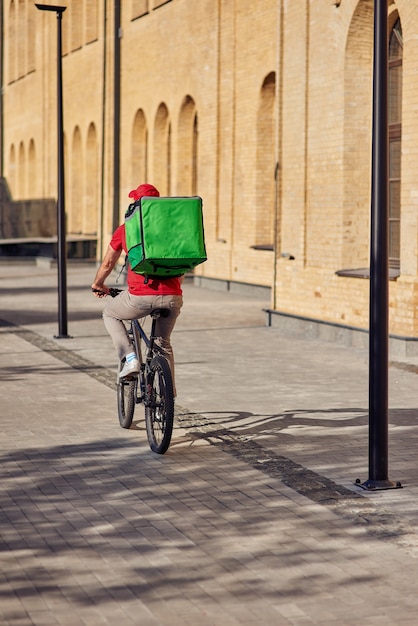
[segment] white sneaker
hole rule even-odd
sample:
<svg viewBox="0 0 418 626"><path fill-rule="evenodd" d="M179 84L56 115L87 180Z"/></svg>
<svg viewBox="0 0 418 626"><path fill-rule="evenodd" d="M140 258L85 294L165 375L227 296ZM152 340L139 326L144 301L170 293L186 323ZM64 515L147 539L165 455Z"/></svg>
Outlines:
<svg viewBox="0 0 418 626"><path fill-rule="evenodd" d="M136 358L130 362L125 362L125 364L119 374L119 379L125 378L129 376L134 376L138 374L139 372L139 362Z"/></svg>

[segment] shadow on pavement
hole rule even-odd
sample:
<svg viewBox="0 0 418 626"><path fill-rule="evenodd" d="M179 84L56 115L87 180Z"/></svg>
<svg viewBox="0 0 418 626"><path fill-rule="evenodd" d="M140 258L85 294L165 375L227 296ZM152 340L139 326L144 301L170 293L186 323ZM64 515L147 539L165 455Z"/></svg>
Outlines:
<svg viewBox="0 0 418 626"><path fill-rule="evenodd" d="M326 587L329 594L342 585L349 589L360 583L370 584L379 580L379 573L368 575L328 574L322 565L335 559L333 543L345 535L344 525L325 524L316 511L304 506L304 518L289 519L290 500L276 492L264 496L257 476L251 475L243 483L242 468L231 465L227 457L218 457L215 467L211 462L212 450L208 447L197 451L182 464L184 449L174 450L164 458L156 458L136 442L113 439L86 444L46 447L41 450L17 449L0 455L1 513L1 543L8 577L0 582L0 597L5 598L14 594L21 598L34 593L59 601L62 592L75 606L126 600L135 596L149 604L162 597L165 601L185 596L196 601L206 596L206 590L217 586L217 602L231 594L245 602L276 597L279 589L288 598L313 597ZM124 574L122 580L116 575L104 584L94 576L86 576L82 587L74 582L83 572L91 559L98 571L113 562L115 571L123 565ZM74 554L70 577L62 558L68 553ZM305 543L299 527L306 523L312 527ZM263 573L254 578L253 563L263 564ZM260 516L259 498L270 501ZM274 521L278 530L274 540L268 529ZM314 550L312 543L313 528L318 536ZM226 483L215 479L222 474L228 477ZM352 554L350 560L362 559L360 549L358 555ZM297 532L298 542L289 540L292 533ZM19 562L19 568L12 567L15 557ZM311 575L306 572L306 562L310 564ZM320 542L325 532L328 542ZM300 513L300 503L294 507Z"/></svg>

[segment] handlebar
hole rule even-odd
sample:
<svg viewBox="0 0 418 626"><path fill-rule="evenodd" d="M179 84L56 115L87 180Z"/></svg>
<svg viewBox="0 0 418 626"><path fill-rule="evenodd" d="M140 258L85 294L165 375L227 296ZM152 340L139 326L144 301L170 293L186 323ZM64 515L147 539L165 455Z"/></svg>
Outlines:
<svg viewBox="0 0 418 626"><path fill-rule="evenodd" d="M109 288L109 295L113 298L123 291L122 289L116 288ZM92 287L92 292L104 295L108 295L106 293L98 289L93 289Z"/></svg>

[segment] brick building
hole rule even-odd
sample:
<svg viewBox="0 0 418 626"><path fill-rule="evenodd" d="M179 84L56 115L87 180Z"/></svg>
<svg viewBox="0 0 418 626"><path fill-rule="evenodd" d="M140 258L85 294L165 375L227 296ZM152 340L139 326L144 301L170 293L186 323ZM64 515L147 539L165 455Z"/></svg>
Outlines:
<svg viewBox="0 0 418 626"><path fill-rule="evenodd" d="M254 285L270 289L272 311L364 330L368 326L372 105L373 31L373 0L125 0L70 0L62 20L67 231L70 235L98 239L98 257L126 208L129 190L144 180L157 185L163 195L199 194L203 197L209 261L195 270L202 282L232 287ZM2 23L1 171L15 200L56 197L56 20L53 13L37 11L32 0L3 0ZM390 183L390 332L394 335L418 339L418 175L418 83L416 79L418 60L418 0L388 0Z"/></svg>

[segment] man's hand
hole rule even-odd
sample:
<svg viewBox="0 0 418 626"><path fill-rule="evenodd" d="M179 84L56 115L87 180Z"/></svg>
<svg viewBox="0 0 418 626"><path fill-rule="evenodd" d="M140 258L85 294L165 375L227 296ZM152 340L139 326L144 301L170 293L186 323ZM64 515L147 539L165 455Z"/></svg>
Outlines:
<svg viewBox="0 0 418 626"><path fill-rule="evenodd" d="M95 297L102 298L107 296L110 292L109 288L105 285L99 285L95 283L93 283L91 287L93 293L94 293Z"/></svg>

